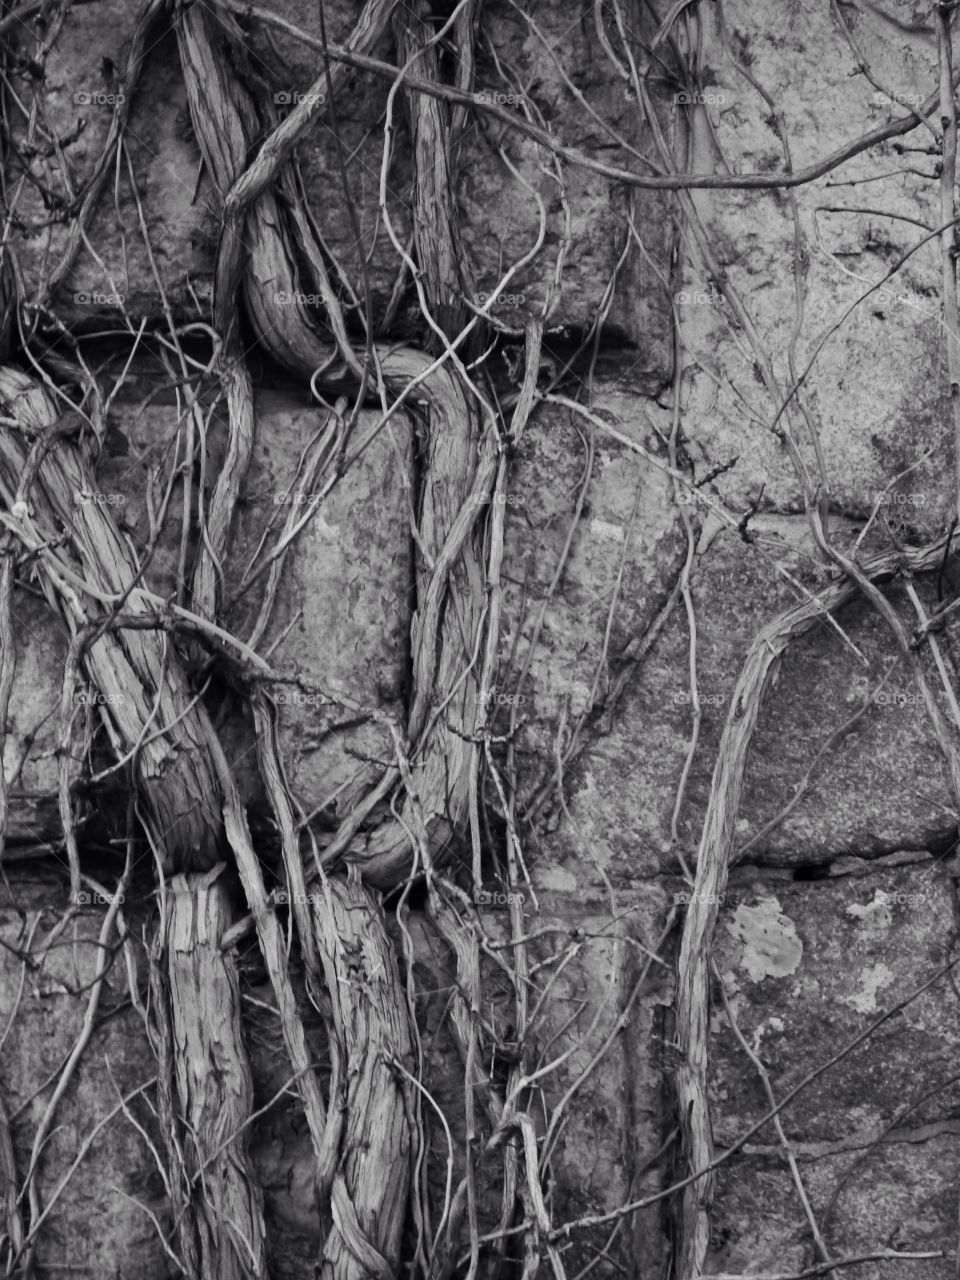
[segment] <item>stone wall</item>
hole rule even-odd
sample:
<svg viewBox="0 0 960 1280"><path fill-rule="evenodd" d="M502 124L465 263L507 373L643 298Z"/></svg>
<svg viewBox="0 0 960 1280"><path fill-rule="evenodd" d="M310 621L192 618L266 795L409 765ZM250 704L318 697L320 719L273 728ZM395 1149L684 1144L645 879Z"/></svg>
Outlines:
<svg viewBox="0 0 960 1280"><path fill-rule="evenodd" d="M511 469L504 570L505 606L495 730L515 726L531 926L552 953L575 949L538 1026L538 1040L569 1056L542 1086L551 1107L590 1068L553 1141L549 1209L553 1223L612 1212L685 1176L672 1092L675 931L663 936L671 909L683 917L721 735L746 650L766 621L832 580L813 540L757 350L784 391L812 360L802 393L823 447L837 544L852 549L884 488L895 481L862 543L864 554L943 533L955 503L938 244L929 239L820 346L829 328L941 219L929 129L917 128L788 193L704 189L690 198L703 234L682 237L678 466L707 496L698 501L668 473L674 386L669 278L677 199L565 166L570 226L561 300L547 327L550 369L562 367L616 281L593 364L581 359L559 389L593 416L541 401ZM858 602L790 646L753 741L730 881L719 908L709 1045L709 1097L719 1158L709 1268L727 1274L794 1273L819 1263L796 1178L833 1258L908 1251L945 1256L850 1266L851 1280L944 1280L955 1272L960 1098L953 1064L958 1034L956 981L942 972L956 943L956 799L922 704L901 661L855 725L841 734L897 652L887 627ZM872 75L901 105L881 108L832 12L811 0L775 8L702 4L701 103L679 112L668 76L656 90L669 141L697 172L770 173L812 165L933 91L938 73L925 10L890 2L894 23L865 6L839 6ZM16 591L17 673L3 762L14 789L0 924L0 1080L22 1169L53 1073L70 1051L82 1019L103 908L92 902L37 971L21 963L23 940L53 927L67 898L57 800L57 716L66 636L27 582ZM405 486L417 467L413 424L400 415L347 474L298 539L262 649L275 664L377 708L401 712L407 683L413 554ZM49 309L119 372L132 348L114 298L150 330L162 327L161 289L179 322L206 319L216 238L208 185L191 132L173 39L166 33L152 48L130 117L129 153L153 254L144 251L131 184L103 195L79 259ZM487 4L476 84L506 94L492 55L521 80L543 122L565 145L618 164L641 165L612 135L653 156L632 89L613 72L588 7ZM147 1091L105 1124L51 1212L35 1274L158 1278L172 1273L154 1227L169 1224ZM488 123L467 132L455 201L478 298L537 240L536 190L548 213L544 248L504 290L495 312L513 331L498 354L507 368L522 352L522 325L539 308L565 227L555 175L530 140ZM325 242L354 292L366 285L383 338L418 342L424 326L377 207L387 83L357 71L335 105L368 260L362 264L344 211L334 133L321 123L298 153L304 188ZM126 980L156 912L149 860L130 889L128 953L114 951L90 1051L61 1105L38 1182L49 1201L74 1150L124 1094L150 1080L154 1059ZM241 594L244 567L271 522L285 515L298 461L322 419L309 391L257 368L257 443L236 519L226 624L244 636L257 618L257 590ZM375 783L390 740L376 724L293 692L281 698L281 742L292 791L321 831ZM111 120L102 59L121 63L136 12L113 1L71 9L46 68L47 117L61 136L84 126L67 151L76 190L91 173ZM98 479L135 545L146 546L150 476L168 462L180 411L152 341L141 344L112 410ZM305 1124L285 1098L257 1121L252 1141L277 1277L304 1275L319 1245ZM677 1228L671 1200L571 1234L566 1275L668 1276ZM441 1024L452 961L422 918L411 933L429 1081L456 1137L465 1134L458 1060ZM258 1108L275 1096L285 1072L270 986L250 936L238 943ZM13 237L29 300L66 244L63 209L72 196L58 175L57 200L31 189L20 212L43 229ZM271 840L247 718L226 683L208 696L266 850ZM77 798L84 864L115 875L122 785ZM282 93L304 92L316 73L316 57L293 37L257 35L250 56ZM399 127L387 205L399 241L409 240L410 153ZM154 592L175 591L180 544L173 536L155 548L147 577ZM670 829L693 726L690 669L692 633L702 720L673 840ZM951 565L914 585L928 613L957 588ZM205 457L209 492L224 456L225 423L213 413ZM796 316L794 218L802 233L803 324L790 370ZM343 41L359 9L344 0L326 11L330 41ZM640 6L623 8L641 49L656 27ZM287 0L273 9L313 30L314 7ZM696 633L676 588L691 546L690 588ZM916 622L905 582L888 589L909 630ZM772 1107L766 1085L782 1110L783 1141L769 1122L741 1141ZM427 1177L442 1197L443 1147L434 1147ZM754 327L715 285L717 266ZM734 63L772 94L783 124ZM59 340L43 312L36 318L55 358ZM643 243L623 259L631 218ZM90 710L94 754L105 748Z"/></svg>

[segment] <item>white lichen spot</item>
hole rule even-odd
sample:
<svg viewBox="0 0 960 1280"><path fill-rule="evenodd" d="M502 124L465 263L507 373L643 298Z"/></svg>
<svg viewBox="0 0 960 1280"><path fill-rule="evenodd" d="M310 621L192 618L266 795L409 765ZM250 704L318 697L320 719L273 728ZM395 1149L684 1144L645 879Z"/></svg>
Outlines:
<svg viewBox="0 0 960 1280"><path fill-rule="evenodd" d="M17 776L18 768L22 767L22 760L23 742L19 736L9 733L3 745L3 767L5 779L9 785Z"/></svg>
<svg viewBox="0 0 960 1280"><path fill-rule="evenodd" d="M770 1033L783 1033L784 1024L782 1019L773 1015L759 1023L754 1032L752 1047L753 1052L760 1057L762 1053L764 1036Z"/></svg>
<svg viewBox="0 0 960 1280"><path fill-rule="evenodd" d="M538 869L538 887L552 892L575 892L579 886L578 878L566 868L559 866L546 867L541 865Z"/></svg>
<svg viewBox="0 0 960 1280"><path fill-rule="evenodd" d="M726 929L743 947L739 963L753 983L759 982L768 977L785 977L795 972L799 967L803 951L803 946L792 921L782 913L779 901L774 897L760 897L754 907L739 905L732 920L725 922Z"/></svg>
<svg viewBox="0 0 960 1280"><path fill-rule="evenodd" d="M848 1004L861 1014L871 1014L877 1011L877 994L880 989L890 985L894 979L894 973L884 964L878 964L861 973L861 990L853 995L841 997L842 1002Z"/></svg>
<svg viewBox="0 0 960 1280"><path fill-rule="evenodd" d="M589 520L589 529L598 536L610 541L623 543L624 539L624 531L622 526L596 518Z"/></svg>
<svg viewBox="0 0 960 1280"><path fill-rule="evenodd" d="M862 924L872 930L877 931L888 929L892 923L892 916L889 896L884 890L877 888L873 901L863 905L856 903L851 904L846 907L846 913L860 920Z"/></svg>

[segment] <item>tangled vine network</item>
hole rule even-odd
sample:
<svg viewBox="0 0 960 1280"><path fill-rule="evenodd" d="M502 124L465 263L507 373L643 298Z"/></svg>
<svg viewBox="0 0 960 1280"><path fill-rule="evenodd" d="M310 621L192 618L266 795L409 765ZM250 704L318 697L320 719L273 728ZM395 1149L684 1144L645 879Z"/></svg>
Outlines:
<svg viewBox="0 0 960 1280"><path fill-rule="evenodd" d="M953 606L904 618L884 586L944 572L960 512L960 342L956 274L954 4L931 7L941 76L932 94L806 168L794 168L785 115L728 40L720 0L679 0L664 11L614 0L570 7L570 21L589 25L635 115L637 147L597 116L604 145L589 152L564 142L517 71L496 56L484 1L367 0L342 44L328 39L323 2L309 18L235 0L146 0L113 82L111 121L90 178L55 215L64 245L31 285L16 253L23 209L70 149L44 115L45 67L72 6L46 0L3 12L3 241L0 250L0 736L19 674L12 602L23 583L40 593L69 635L57 726L58 812L70 904L49 932L23 943L24 966L66 941L93 885L107 901L81 1034L53 1079L25 1169L0 1106L0 1258L5 1276L33 1276L50 1210L82 1168L91 1135L52 1194L40 1195L39 1163L97 1020L107 966L120 957L156 1063L155 1077L117 1107L138 1124L164 1187L164 1210L152 1217L173 1275L234 1280L271 1275L264 1193L249 1150L256 1108L239 948L254 939L270 986L287 1078L312 1149L311 1202L323 1241L313 1273L326 1279L626 1275L613 1249L651 1209L667 1224L669 1274L687 1280L706 1274L716 1171L769 1122L789 1154L775 1095L764 1118L718 1154L713 1137L707 1051L715 994L714 934L736 842L751 741L788 646L859 600L880 618L914 681L960 806L960 711L938 639ZM698 850L674 861L690 892L643 945L618 932L615 906L603 944L637 949L632 985L588 1022L568 1087L553 1088L570 1054L547 1032L550 997L599 939L531 924L529 851L550 803L566 810L563 779L681 605L696 639L691 572L701 515L751 538L748 518L694 484L682 445L683 332L676 297L695 258L734 322L767 405L758 425L789 457L827 583L768 620L747 651L720 740ZM807 254L794 192L917 129L935 135L940 222L922 238L940 252L956 514L935 537L862 555L831 531L830 480L805 384L831 332L800 362ZM513 473L532 414L546 405L589 435L587 479L597 438L617 442L667 478L682 525L681 567L660 612L562 742L537 788L521 777L516 748L520 698L503 713L506 541ZM414 439L404 477L412 569L408 667L402 715L275 664L264 641L300 537L368 449L403 423ZM634 257L652 265L669 300L674 432L648 448L591 402L593 371L619 282L615 271L589 324L559 356L551 342L574 237L569 185L586 177L606 180L624 197L618 272ZM567 1217L558 1210L554 1164L559 1139L589 1080L603 1070L643 998L664 975L673 977L670 1130L631 1200ZM139 90L163 42L174 47L216 226L212 294L189 315L166 296L127 147ZM364 257L352 282L311 212L299 149L321 123L334 139L329 187L350 237L362 244L359 204L336 111L349 76L372 75L386 90L376 217L395 254L398 282L387 315L379 314ZM58 294L88 251L93 217L120 187L129 188L145 255L156 280L163 320L148 325L119 304L130 356L108 388L90 341L57 319ZM797 320L783 370L716 254L695 194L702 191L774 193L792 223ZM175 446L154 486L148 542L136 546L110 503L76 499L96 492L111 408L146 345L161 359L177 404ZM265 367L294 386L321 422L296 466L296 500L263 539L243 579L255 621L241 633L231 575L240 505L261 429L254 386ZM318 818L288 779L277 699L290 686L344 715L376 725L391 749L366 791ZM467 133L477 131L528 197L539 227L532 243L480 294L456 206ZM782 153L779 165L758 173L702 165L690 140L709 36L765 105ZM431 1085L427 1032L416 982L414 924L450 969L440 1021L456 1052L456 1117ZM115 885L95 880L76 806L98 793L120 831L126 863ZM251 724L266 819L256 822L222 739L223 690ZM253 36L295 38L316 72L296 101L278 91L280 68L253 52ZM857 1262L829 1250L794 1160L789 1167L809 1221L814 1276ZM144 856L152 867L154 909L140 937L123 902ZM393 222L389 188L401 141L411 164L410 236ZM540 301L516 328L496 305L536 268ZM153 562L163 539L179 550L177 592L151 590ZM638 207L654 195L671 244L657 266ZM499 934L480 904L493 859L509 909ZM503 9L549 61L536 15L510 0ZM693 729L674 811L674 838L700 725L694 661ZM29 110L9 88L11 70L28 64L37 90ZM536 158L538 185L520 178L509 148L519 138ZM203 461L217 413L225 424L223 457L212 476ZM0 784L0 862L15 801L6 777ZM585 503L582 487L551 592L556 591ZM499 77L498 92L477 92L479 65ZM400 298L415 302L416 324L396 325ZM553 58L553 72L579 102L576 78Z"/></svg>

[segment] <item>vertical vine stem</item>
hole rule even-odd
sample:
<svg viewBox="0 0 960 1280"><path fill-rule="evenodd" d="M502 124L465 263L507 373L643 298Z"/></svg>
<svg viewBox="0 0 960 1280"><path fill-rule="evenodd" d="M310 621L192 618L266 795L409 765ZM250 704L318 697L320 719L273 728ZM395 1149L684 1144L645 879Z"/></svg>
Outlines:
<svg viewBox="0 0 960 1280"><path fill-rule="evenodd" d="M684 1188L682 1204L682 1253L677 1274L684 1280L692 1280L704 1274L710 1238L709 1207L712 1201L714 1152L708 1099L707 1058L710 1001L709 997L710 953L719 905L724 896L751 741L765 697L789 644L822 620L824 609L832 613L862 592L862 585L849 575L823 588L812 600L804 600L786 610L762 628L751 645L733 693L714 768L707 811L698 852L695 878L684 921L677 970L676 1021L680 1061L675 1073L676 1103L686 1131L686 1161L695 1179ZM889 553L864 563L856 576L872 584L905 568L915 573L935 570L941 563L946 543L942 541L898 555Z"/></svg>
<svg viewBox="0 0 960 1280"><path fill-rule="evenodd" d="M953 81L953 55L950 16L956 6L954 0L935 4L939 66L940 117L943 133L942 137L940 182L942 287L949 392L954 433L954 460L956 481L955 514L960 518L960 316L958 308L956 262L957 244L955 193L958 131Z"/></svg>
<svg viewBox="0 0 960 1280"><path fill-rule="evenodd" d="M221 1280L256 1280L265 1273L266 1257L262 1194L247 1152L247 1123L254 1107L252 1078L241 1029L241 995L235 957L221 947L222 934L230 921L232 911L222 863L202 875L176 875L166 902L165 933L173 1056L173 1075L185 1132L182 1143L187 1153L185 1170L193 1190L193 1217L202 1275Z"/></svg>

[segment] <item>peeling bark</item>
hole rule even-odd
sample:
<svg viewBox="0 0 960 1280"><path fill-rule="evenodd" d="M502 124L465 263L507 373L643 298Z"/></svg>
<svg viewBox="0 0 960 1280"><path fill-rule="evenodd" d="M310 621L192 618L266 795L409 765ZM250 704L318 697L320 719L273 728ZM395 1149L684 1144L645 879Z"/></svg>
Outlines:
<svg viewBox="0 0 960 1280"><path fill-rule="evenodd" d="M382 921L382 912L377 896L364 888L354 872L347 882L327 878L313 899L316 939L332 1004L344 1065L341 1097L330 1102L345 1109L346 1121L330 1200L334 1225L324 1247L320 1274L324 1280L363 1280L372 1276L388 1280L396 1271L409 1190L411 1138L404 1081L398 1065L411 1074L414 1068L410 1023L394 951Z"/></svg>
<svg viewBox="0 0 960 1280"><path fill-rule="evenodd" d="M0 1098L0 1211L2 1215L4 1236L0 1253L0 1262L7 1268L11 1260L21 1253L24 1240L23 1223L18 1202L16 1166L8 1112L4 1101Z"/></svg>
<svg viewBox="0 0 960 1280"><path fill-rule="evenodd" d="M141 584L138 565L128 542L122 538L106 504L88 499L99 491L93 470L75 437L56 436L59 417L51 397L38 382L8 365L0 368L0 408L17 423L17 429L0 431L0 490L7 508L6 525L35 556L35 573L48 599L63 617L73 633L122 609L131 614L156 614L164 604ZM118 759L134 755L137 781L149 806L159 844L169 850L174 870L206 869L219 859L222 847L218 780L204 748L200 718L189 694L187 677L164 630L107 630L91 639L82 661L98 693L98 708Z"/></svg>
<svg viewBox="0 0 960 1280"><path fill-rule="evenodd" d="M256 1280L267 1275L262 1197L247 1154L248 1125L252 1111L253 1093L249 1064L243 1048L240 988L234 959L219 946L232 911L219 866L204 875L178 875L170 885L164 927L171 1011L174 1075L184 1128L185 1165L193 1189L192 1207L202 1275L210 1280Z"/></svg>
<svg viewBox="0 0 960 1280"><path fill-rule="evenodd" d="M466 318L461 293L463 287L462 274L465 258L453 213L454 206L448 105L435 98L414 93L406 96L416 168L413 221L417 262L422 275L422 284L438 325L451 341L462 328ZM432 7L423 0L412 3L397 6L395 25L398 45L398 63L411 69L426 80L441 81L439 50L428 24ZM434 352L442 348L435 335L427 334L427 341ZM465 40L466 48L472 48L472 41Z"/></svg>

